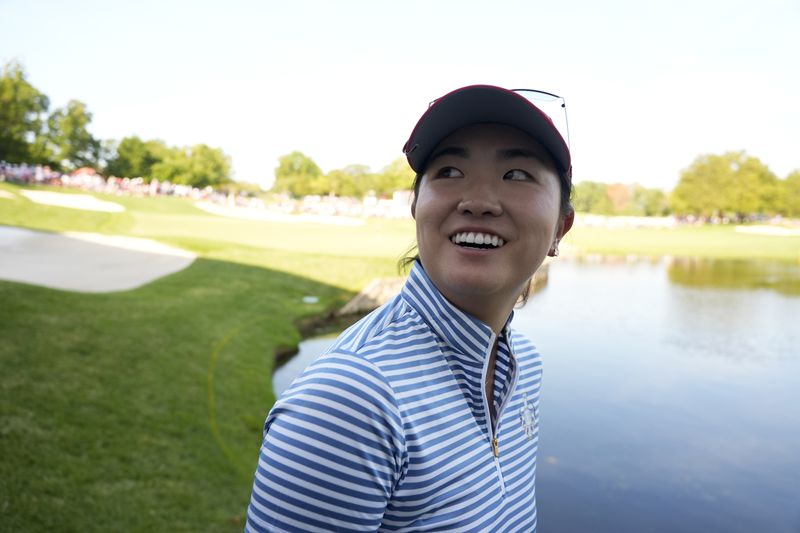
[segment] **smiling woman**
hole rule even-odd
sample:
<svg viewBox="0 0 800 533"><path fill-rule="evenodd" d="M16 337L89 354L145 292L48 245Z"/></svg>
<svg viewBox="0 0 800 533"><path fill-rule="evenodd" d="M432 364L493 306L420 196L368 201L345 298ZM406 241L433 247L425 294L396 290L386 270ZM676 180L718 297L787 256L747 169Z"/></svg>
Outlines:
<svg viewBox="0 0 800 533"><path fill-rule="evenodd" d="M493 86L469 86L437 99L420 119L403 151L417 174L413 206L419 252L401 294L344 332L325 354L307 368L282 395L268 415L248 513L247 531L433 531L535 531L537 522L535 489L541 359L533 344L511 328L512 309L546 255L557 256L558 242L572 226L570 151L561 135L543 111L518 93Z"/></svg>

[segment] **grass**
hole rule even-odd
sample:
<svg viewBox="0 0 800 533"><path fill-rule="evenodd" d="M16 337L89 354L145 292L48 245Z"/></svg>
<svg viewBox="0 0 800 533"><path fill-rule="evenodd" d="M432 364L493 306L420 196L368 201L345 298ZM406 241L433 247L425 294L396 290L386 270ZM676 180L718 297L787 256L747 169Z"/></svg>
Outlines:
<svg viewBox="0 0 800 533"><path fill-rule="evenodd" d="M99 213L38 205L19 195L20 188L0 182L0 188L15 198L0 198L0 224L54 231L90 231L148 237L196 251L200 258L189 268L133 291L105 294L80 294L0 281L0 492L0 531L153 531L241 531L264 418L273 400L271 381L274 353L299 342L298 322L339 306L372 277L396 274L395 262L411 243L414 225L409 221L371 221L359 227L241 221L212 216L179 199L97 196L125 205L125 213ZM725 227L666 230L601 230L577 227L566 243L592 253L696 255L722 257L762 257L798 261L800 238L749 236ZM317 304L302 303L305 295L319 296Z"/></svg>
<svg viewBox="0 0 800 533"><path fill-rule="evenodd" d="M777 236L761 235L737 232L734 226L686 226L668 229L649 228L645 229L631 228L612 229L589 227L578 227L566 235L565 243L575 248L581 253L594 253L610 255L624 255L661 256L665 255L727 259L771 259L800 262L800 236Z"/></svg>
<svg viewBox="0 0 800 533"><path fill-rule="evenodd" d="M46 230L94 231L152 237L197 251L201 256L190 268L132 291L107 294L80 294L0 281L0 392L0 531L99 531L116 530L241 531L257 456L263 421L272 402L271 375L275 352L300 341L297 322L341 305L373 276L396 274L395 263L402 245L391 251L382 240L388 234L409 244L412 230L409 223L378 223L342 232L320 225L276 225L228 220L196 210L190 203L170 198L106 198L126 205L125 213L109 214L40 206L18 195L19 189L3 183L0 188L17 196L13 199L0 199L0 223ZM354 239L376 234L366 249L354 245ZM305 295L318 296L319 303L311 305L302 302Z"/></svg>

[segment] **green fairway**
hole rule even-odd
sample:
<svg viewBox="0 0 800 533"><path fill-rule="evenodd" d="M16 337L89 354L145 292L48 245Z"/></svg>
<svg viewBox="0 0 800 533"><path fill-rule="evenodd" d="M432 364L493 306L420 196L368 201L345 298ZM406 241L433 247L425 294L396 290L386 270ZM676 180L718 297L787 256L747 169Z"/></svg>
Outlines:
<svg viewBox="0 0 800 533"><path fill-rule="evenodd" d="M338 307L374 276L396 275L396 260L412 239L412 224L376 222L356 228L237 221L209 215L178 199L100 197L126 205L125 213L106 214L37 205L18 195L17 188L1 183L1 189L16 195L15 199L0 198L0 223L47 230L94 231L152 237L196 251L202 256L190 268L133 291L98 295L71 293L0 281L0 357L3 400L0 410L0 531L54 530L77 531L136 530L241 531L264 420L272 401L271 376L274 352L294 345L301 339L296 323ZM303 304L303 296L318 296L317 304Z"/></svg>
<svg viewBox="0 0 800 533"><path fill-rule="evenodd" d="M664 229L648 228L625 228L613 229L589 227L577 227L565 237L564 242L573 247L578 254L594 253L610 255L676 256L737 259L771 259L796 261L800 260L800 236L781 236L752 234L737 232L735 226L684 226L675 228Z"/></svg>
<svg viewBox="0 0 800 533"><path fill-rule="evenodd" d="M106 294L80 294L0 281L0 390L0 530L5 531L176 531L241 531L260 442L261 425L273 400L271 382L274 353L299 342L298 322L336 308L373 277L396 275L396 261L413 242L413 222L373 220L356 227L235 220L206 214L186 200L171 198L136 198L96 195L127 207L123 213L100 213L34 204L19 194L20 188L0 182L0 189L14 198L0 198L0 224L52 231L89 231L151 238L198 252L199 258L191 267L133 291ZM771 258L798 261L800 237L771 237L736 233L731 226L666 230L608 230L577 228L567 237L567 245L594 253ZM318 303L304 304L303 296L318 296Z"/></svg>

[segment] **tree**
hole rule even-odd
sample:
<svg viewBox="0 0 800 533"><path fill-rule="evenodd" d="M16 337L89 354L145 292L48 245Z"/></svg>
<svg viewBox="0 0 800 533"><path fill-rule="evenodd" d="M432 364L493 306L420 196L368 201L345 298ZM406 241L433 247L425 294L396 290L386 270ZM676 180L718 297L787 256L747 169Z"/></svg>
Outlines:
<svg viewBox="0 0 800 533"><path fill-rule="evenodd" d="M413 185L415 174L404 157L402 157L395 160L383 168L382 172L376 175L376 183L375 190L380 194L390 194L399 190L410 190Z"/></svg>
<svg viewBox="0 0 800 533"><path fill-rule="evenodd" d="M295 151L279 158L279 165L275 171L275 182L272 189L276 192L283 193L287 193L295 197L299 197L311 193L307 192L313 188L309 186L310 182L322 176L322 171L311 158L298 151Z"/></svg>
<svg viewBox="0 0 800 533"><path fill-rule="evenodd" d="M612 213L617 215L621 214L630 215L636 215L635 210L631 204L632 202L632 191L630 186L620 183L606 185L606 195L610 201L612 206Z"/></svg>
<svg viewBox="0 0 800 533"><path fill-rule="evenodd" d="M107 174L121 177L142 177L149 181L152 177L152 166L161 161L166 151L166 147L163 142L154 140L144 141L136 136L130 136L122 139L116 147L115 155L108 163Z"/></svg>
<svg viewBox="0 0 800 533"><path fill-rule="evenodd" d="M4 66L0 80L0 160L16 163L26 162L31 163L40 162L41 157L47 159L46 144L42 142L36 143L37 139L41 137L44 127L44 116L49 106L49 99L42 93L27 81L24 69L17 61L11 61Z"/></svg>
<svg viewBox="0 0 800 533"><path fill-rule="evenodd" d="M92 117L85 104L77 100L70 100L65 108L56 109L48 119L48 131L47 135L57 162L67 169L73 169L85 166L97 167L100 156L100 143L87 129Z"/></svg>
<svg viewBox="0 0 800 533"><path fill-rule="evenodd" d="M337 196L362 198L369 193L373 193L382 196L390 195L397 190L411 189L415 175L403 158L399 159L386 166L381 173L372 173L367 165L355 164L349 165L341 169L334 170L325 175L323 180L315 180L311 183L322 183L315 188L322 189L313 194L333 194Z"/></svg>
<svg viewBox="0 0 800 533"><path fill-rule="evenodd" d="M735 213L740 220L751 214L765 215L775 212L778 185L777 178L760 160L754 157L743 157L735 176L737 180L735 189L736 193L736 200L732 206Z"/></svg>
<svg viewBox="0 0 800 533"><path fill-rule="evenodd" d="M712 154L700 156L682 173L679 182L673 191L670 200L671 209L677 214L686 215L690 214L703 217L726 216L741 220L749 216L758 214L762 215L775 212L778 190L777 177L757 158L749 156L743 151L739 151L716 155Z"/></svg>
<svg viewBox="0 0 800 533"><path fill-rule="evenodd" d="M696 158L694 162L682 172L678 183L671 193L670 200L670 207L677 215L694 215L707 218L716 214L719 210L721 203L714 197L716 192L721 192L731 180L729 176L731 169L729 164L722 156L714 155L703 155Z"/></svg>
<svg viewBox="0 0 800 533"><path fill-rule="evenodd" d="M779 212L788 217L800 217L800 168L789 174L785 179L779 182L777 203Z"/></svg>
<svg viewBox="0 0 800 533"><path fill-rule="evenodd" d="M669 213L669 209L667 196L665 192L656 188L647 188L637 185L633 186L633 197L631 202L636 214L640 216L663 216Z"/></svg>
<svg viewBox="0 0 800 533"><path fill-rule="evenodd" d="M217 186L231 182L231 160L221 149L202 144L184 148L170 147L160 140L152 140L144 141L134 135L123 139L116 147L116 155L108 162L107 173L122 177L141 177L148 181L154 179L201 188L208 186Z"/></svg>
<svg viewBox="0 0 800 533"><path fill-rule="evenodd" d="M108 164L116 158L118 154L117 153L118 143L112 139L104 139L99 142L98 163L98 169L101 174L106 175L112 175L107 172Z"/></svg>
<svg viewBox="0 0 800 533"><path fill-rule="evenodd" d="M202 188L208 186L218 186L232 181L230 175L231 169L230 158L220 149L210 147L204 144L199 144L190 148L187 153L188 165L188 183L195 187Z"/></svg>
<svg viewBox="0 0 800 533"><path fill-rule="evenodd" d="M328 192L337 196L344 197L360 197L361 193L355 181L355 176L341 169L337 169L330 172L325 176L328 188Z"/></svg>
<svg viewBox="0 0 800 533"><path fill-rule="evenodd" d="M151 179L156 179L162 182L167 181L172 183L190 185L189 160L187 150L157 144L151 141L151 145L157 153L158 161L151 166Z"/></svg>
<svg viewBox="0 0 800 533"><path fill-rule="evenodd" d="M607 185L603 183L588 181L584 181L575 185L573 204L576 212L608 215L613 214L613 205L607 193Z"/></svg>
<svg viewBox="0 0 800 533"><path fill-rule="evenodd" d="M352 185L353 190L351 194L339 194L342 196L353 196L362 198L368 193L375 192L375 179L368 166L360 164L351 164L343 168L342 172L350 177L350 181Z"/></svg>

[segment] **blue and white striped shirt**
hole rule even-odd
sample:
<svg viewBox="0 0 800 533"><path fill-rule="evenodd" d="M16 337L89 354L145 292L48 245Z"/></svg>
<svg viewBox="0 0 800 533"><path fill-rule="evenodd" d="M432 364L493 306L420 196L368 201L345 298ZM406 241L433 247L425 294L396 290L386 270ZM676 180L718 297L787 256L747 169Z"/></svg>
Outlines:
<svg viewBox="0 0 800 533"><path fill-rule="evenodd" d="M446 531L534 532L536 525L535 473L538 444L538 408L541 373L541 358L531 343L507 325L498 339L487 325L454 307L440 294L420 265L415 264L400 294L344 332L326 354L310 365L275 404L268 416L248 513L246 531ZM494 397L496 428L492 426L485 399L485 380L490 352L497 339Z"/></svg>

